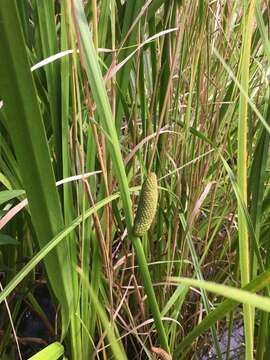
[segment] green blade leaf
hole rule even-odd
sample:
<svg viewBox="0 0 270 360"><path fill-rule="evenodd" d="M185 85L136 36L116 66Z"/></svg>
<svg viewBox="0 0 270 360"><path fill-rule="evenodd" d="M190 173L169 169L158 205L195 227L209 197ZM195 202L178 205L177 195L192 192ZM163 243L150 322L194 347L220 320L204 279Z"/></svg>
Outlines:
<svg viewBox="0 0 270 360"><path fill-rule="evenodd" d="M15 0L5 1L5 5L0 7L0 47L1 53L6 55L0 57L0 91L2 96L7 123L7 130L12 141L29 203L31 217L40 247L46 245L49 240L63 228L63 222L60 203L55 184L55 180L47 141L40 109L27 55L26 47L22 31ZM67 326L72 298L72 294L70 286L71 280L71 274L67 244L63 241L45 260L46 269L49 277L51 286L64 310L63 327Z"/></svg>
<svg viewBox="0 0 270 360"><path fill-rule="evenodd" d="M182 283L191 286L204 289L208 291L224 297L226 297L243 304L249 305L255 307L264 311L270 312L270 299L266 297L260 295L254 294L248 291L224 285L215 283L210 281L193 279L181 277L169 277L168 280L174 283Z"/></svg>
<svg viewBox="0 0 270 360"><path fill-rule="evenodd" d="M57 360L61 356L64 354L64 348L62 344L58 342L54 342L30 358L28 359L31 360Z"/></svg>
<svg viewBox="0 0 270 360"><path fill-rule="evenodd" d="M24 190L5 190L0 192L0 205L1 205L6 202L12 199L20 196L26 193L25 192Z"/></svg>
<svg viewBox="0 0 270 360"><path fill-rule="evenodd" d="M17 245L20 243L17 240L10 236L5 234L0 234L0 246L3 245Z"/></svg>

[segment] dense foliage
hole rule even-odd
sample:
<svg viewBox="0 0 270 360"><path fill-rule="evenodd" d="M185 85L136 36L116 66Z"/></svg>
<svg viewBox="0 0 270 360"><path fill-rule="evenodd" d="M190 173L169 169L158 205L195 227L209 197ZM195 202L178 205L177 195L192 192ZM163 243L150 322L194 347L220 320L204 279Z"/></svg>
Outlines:
<svg viewBox="0 0 270 360"><path fill-rule="evenodd" d="M242 352L247 360L263 360L269 353L270 269L269 222L270 201L269 182L269 74L270 44L268 39L270 9L267 0L236 1L224 0L135 0L0 0L0 287L0 359L35 359L200 359L210 351L219 359L241 358L232 348L235 324L240 323L244 330ZM152 212L139 209L139 223L147 222L147 227L134 232L133 223L137 210L141 185L149 173L158 184L158 201L155 187L143 192L140 203ZM226 334L225 351L221 339Z"/></svg>

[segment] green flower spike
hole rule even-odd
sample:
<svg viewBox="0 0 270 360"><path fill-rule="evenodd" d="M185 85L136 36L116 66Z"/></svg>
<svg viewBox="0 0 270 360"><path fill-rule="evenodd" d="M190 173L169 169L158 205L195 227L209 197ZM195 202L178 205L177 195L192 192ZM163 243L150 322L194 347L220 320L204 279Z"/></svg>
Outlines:
<svg viewBox="0 0 270 360"><path fill-rule="evenodd" d="M158 196L157 179L156 174L152 172L153 173L149 173L142 186L140 196L138 207L136 215L134 222L133 230L133 234L138 237L140 237L144 235L150 227L153 221L156 212Z"/></svg>

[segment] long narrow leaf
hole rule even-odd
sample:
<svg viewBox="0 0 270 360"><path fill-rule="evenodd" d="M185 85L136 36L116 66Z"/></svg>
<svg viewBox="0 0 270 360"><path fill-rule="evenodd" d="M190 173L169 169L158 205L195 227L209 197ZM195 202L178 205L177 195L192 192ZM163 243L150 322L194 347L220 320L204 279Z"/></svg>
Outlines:
<svg viewBox="0 0 270 360"><path fill-rule="evenodd" d="M7 124L9 133L13 143L28 200L32 219L40 247L46 245L49 240L63 228L63 222L60 203L55 185L55 181L48 146L37 97L36 91L31 73L17 8L15 0L5 1L5 5L0 7L0 47L1 53L6 55L0 57L0 91L3 99L5 112L8 120ZM72 298L70 286L70 265L65 242L64 242L46 258L45 263L51 286L64 310L63 327L67 326Z"/></svg>

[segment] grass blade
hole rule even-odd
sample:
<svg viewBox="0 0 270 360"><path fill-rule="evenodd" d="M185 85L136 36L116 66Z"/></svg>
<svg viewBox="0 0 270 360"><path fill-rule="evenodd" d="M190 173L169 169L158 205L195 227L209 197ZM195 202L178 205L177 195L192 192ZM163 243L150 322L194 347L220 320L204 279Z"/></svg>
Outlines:
<svg viewBox="0 0 270 360"><path fill-rule="evenodd" d="M49 240L63 228L63 222L60 204L56 188L49 150L38 102L36 91L31 73L23 36L21 29L16 2L12 0L7 2L0 9L0 41L1 53L6 55L0 57L0 90L4 103L4 108L8 121L7 125L9 134L12 140L24 186L28 199L32 219L40 247L46 245ZM72 298L70 287L70 266L64 241L59 247L50 254L45 261L46 269L54 292L59 301L63 306L63 325L67 326Z"/></svg>
<svg viewBox="0 0 270 360"><path fill-rule="evenodd" d="M97 111L102 122L102 125L107 135L109 135L108 147L112 160L114 171L118 181L126 219L129 237L131 240L136 254L148 299L153 315L158 333L160 343L165 350L169 353L168 341L162 321L151 279L143 249L140 239L132 235L133 219L133 214L130 196L129 194L127 177L125 172L125 168L121 153L117 132L112 117L110 106L99 65L97 55L83 9L82 4L80 0L74 1L74 22L77 29L77 36L79 37L81 46L80 50L82 54L86 71L93 95L97 107Z"/></svg>
<svg viewBox="0 0 270 360"><path fill-rule="evenodd" d="M62 344L58 342L54 342L30 358L28 359L31 360L56 360L60 358L64 353L64 348Z"/></svg>
<svg viewBox="0 0 270 360"><path fill-rule="evenodd" d="M169 277L168 280L173 283L182 283L191 286L204 289L208 291L224 297L226 297L235 301L255 307L264 311L270 312L270 299L266 297L260 296L262 295L253 294L245 290L232 287L208 281L181 277Z"/></svg>
<svg viewBox="0 0 270 360"><path fill-rule="evenodd" d="M237 301L231 300L226 300L219 304L217 308L208 315L179 343L174 352L173 357L176 360L183 359L185 355L191 346L193 341L199 336L209 329L210 326L220 319L222 319L227 314L235 309L239 304ZM247 285L242 289L252 292L257 292L263 289L270 284L270 268L253 280Z"/></svg>
<svg viewBox="0 0 270 360"><path fill-rule="evenodd" d="M246 98L241 92L240 96L239 109L238 138L238 144L237 161L238 175L237 175L239 190L245 205L247 205L247 127L248 103ZM244 14L243 30L243 44L241 62L241 85L245 92L248 92L249 84L249 71L252 27L252 23L255 6L255 0L250 2L248 14ZM244 287L250 280L250 255L248 232L247 224L240 207L238 206L238 218L239 240L239 251L240 261L241 283ZM253 337L254 327L254 312L248 303L244 305L244 316L245 338L245 356L247 360L253 360L253 351L254 341ZM247 3L242 11L247 12Z"/></svg>

